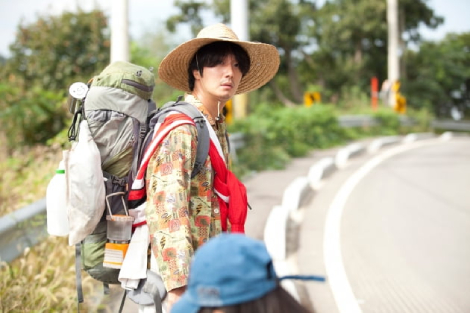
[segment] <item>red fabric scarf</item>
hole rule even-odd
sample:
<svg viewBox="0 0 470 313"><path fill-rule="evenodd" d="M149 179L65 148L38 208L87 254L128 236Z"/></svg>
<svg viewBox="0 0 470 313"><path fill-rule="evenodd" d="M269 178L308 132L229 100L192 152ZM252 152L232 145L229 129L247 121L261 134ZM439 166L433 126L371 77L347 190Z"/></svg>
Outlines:
<svg viewBox="0 0 470 313"><path fill-rule="evenodd" d="M246 188L231 171L227 169L225 163L219 154L214 144L211 139L209 151L212 166L215 171L214 188L217 192L229 197L228 203L218 194L218 198L220 210L222 228L225 232L227 229L227 219L230 221L232 233L245 233L244 226L246 220L248 203L247 200Z"/></svg>

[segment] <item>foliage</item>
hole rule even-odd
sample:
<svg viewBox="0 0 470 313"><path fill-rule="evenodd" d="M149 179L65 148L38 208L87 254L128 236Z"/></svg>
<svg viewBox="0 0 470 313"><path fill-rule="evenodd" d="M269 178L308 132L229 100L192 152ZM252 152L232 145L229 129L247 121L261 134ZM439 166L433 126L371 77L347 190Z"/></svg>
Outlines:
<svg viewBox="0 0 470 313"><path fill-rule="evenodd" d="M421 23L432 29L436 28L444 22L444 18L440 16L435 15L435 13L428 5L427 1L405 0L399 0L399 5L400 27L403 32L403 37L407 37L407 43L421 43L421 37L418 30Z"/></svg>
<svg viewBox="0 0 470 313"><path fill-rule="evenodd" d="M30 204L44 197L46 193L47 183L51 178L61 158L60 146L54 144L52 147L42 146L38 146L27 148L17 147L11 155L4 154L0 156L0 171L2 174L0 178L0 217L17 209ZM4 146L5 137L0 143Z"/></svg>
<svg viewBox="0 0 470 313"><path fill-rule="evenodd" d="M378 126L370 127L343 128L339 127L337 111L332 104L320 104L309 107L297 107L293 108L277 107L266 104L261 104L246 119L238 120L229 128L230 132L243 134L244 142L244 147L237 151L237 159L234 165L236 174L242 176L253 171L259 171L269 169L282 169L291 158L304 156L313 149L323 149L343 144L351 140L355 140L367 137L395 135L403 135L410 131L420 132L429 128L430 116L423 111L411 112L410 117L417 121L416 125L408 126L403 126L399 115L390 108L381 108L376 111L366 110L362 112L370 113L378 122Z"/></svg>
<svg viewBox="0 0 470 313"><path fill-rule="evenodd" d="M245 146L238 153L237 170L239 174L267 169L282 169L290 158L304 155L313 148L326 148L342 142L342 131L338 125L334 112L331 107L319 105L308 108L303 107L291 108L274 108L268 104L260 104L255 114L251 114L248 118L237 121L229 128L233 131L243 133L245 140Z"/></svg>
<svg viewBox="0 0 470 313"><path fill-rule="evenodd" d="M371 113L370 101L369 94L365 93L361 87L357 86L351 86L353 87L344 86L339 94L339 98L337 101L337 107L338 113L343 112L348 112L348 114L353 114L359 112L364 113L364 111Z"/></svg>
<svg viewBox="0 0 470 313"><path fill-rule="evenodd" d="M408 77L403 85L403 93L408 97L408 102L412 107L419 108L426 108L432 111L438 116L448 116L450 107L455 106L459 108L462 112L470 113L470 53L470 32L459 34L448 34L445 39L440 42L424 42L418 52L410 51L407 52L407 69Z"/></svg>
<svg viewBox="0 0 470 313"><path fill-rule="evenodd" d="M187 1L181 0L176 0L174 3L175 6L180 9L180 13L175 15L168 18L166 23L168 31L175 32L178 24L185 23L190 23L191 30L194 37L203 27L203 20L200 14L202 10L203 11L207 10L210 7L203 1L191 0Z"/></svg>
<svg viewBox="0 0 470 313"><path fill-rule="evenodd" d="M0 312L70 312L75 310L77 306L75 287L74 247L68 246L66 238L50 237L32 249L27 248L22 256L10 264L0 262ZM96 295L103 292L98 290L100 286L90 276L84 275L82 283L86 303L81 304L81 308L87 311L95 311L101 298Z"/></svg>
<svg viewBox="0 0 470 313"><path fill-rule="evenodd" d="M109 63L109 53L110 43L107 19L102 11L96 10L87 13L80 10L76 13L67 12L57 16L40 16L37 21L28 25L19 24L15 42L10 46L11 56L7 61L6 72L21 77L27 86L36 85L44 89L65 93L69 85L77 80L87 80Z"/></svg>
<svg viewBox="0 0 470 313"><path fill-rule="evenodd" d="M344 85L348 86L357 85L364 89L368 88L370 78L376 75L382 82L387 76L387 38L386 1L378 0L338 0L326 2L313 16L314 22L308 31L316 40L318 49L311 55L312 70L316 70L327 89L340 90ZM433 29L443 22L442 18L435 16L433 10L428 7L426 1L402 0L399 3L401 21L400 26L403 33L403 38L408 38L407 41L419 42L420 38L416 28L422 23ZM407 45L406 41L403 48Z"/></svg>
<svg viewBox="0 0 470 313"><path fill-rule="evenodd" d="M400 124L399 115L394 112L395 111L389 110L378 110L374 115L375 119L379 122L382 136L383 135L395 135L399 132L400 128Z"/></svg>
<svg viewBox="0 0 470 313"><path fill-rule="evenodd" d="M66 12L58 16L47 16L39 17L37 21L28 25L19 24L15 42L10 46L11 56L0 71L0 122L8 140L7 147L10 151L16 146L43 143L63 130L71 116L67 113L65 101L69 85L76 81L87 81L109 63L109 36L107 26L107 20L102 11L95 10L88 13L81 11L77 13Z"/></svg>
<svg viewBox="0 0 470 313"><path fill-rule="evenodd" d="M26 87L25 83L13 76L10 81L6 83L0 83L0 118L1 130L7 135L6 148L10 152L19 145L33 145L37 143L45 143L49 138L63 129L66 124L66 116L65 101L62 95L56 92L42 89L36 86Z"/></svg>
<svg viewBox="0 0 470 313"><path fill-rule="evenodd" d="M340 98L343 89L349 90L355 86L364 92L368 91L370 78L376 76L382 82L387 76L387 38L386 1L380 0L338 0L326 1L321 5L312 0L295 1L283 0L249 0L250 40L274 44L280 52L281 64L277 75L270 83L271 92L286 106L292 106L302 102L303 93L312 83L321 86L324 91L323 100L335 102ZM401 46L405 49L408 42L420 43L418 27L421 23L433 29L443 22L443 18L436 16L425 0L400 0L400 25L405 39ZM201 16L208 10L207 6L201 5L201 1L179 1L175 2L182 12L170 18L173 31L176 23L187 23L194 29L201 29ZM213 13L225 23L230 23L230 0L212 0Z"/></svg>

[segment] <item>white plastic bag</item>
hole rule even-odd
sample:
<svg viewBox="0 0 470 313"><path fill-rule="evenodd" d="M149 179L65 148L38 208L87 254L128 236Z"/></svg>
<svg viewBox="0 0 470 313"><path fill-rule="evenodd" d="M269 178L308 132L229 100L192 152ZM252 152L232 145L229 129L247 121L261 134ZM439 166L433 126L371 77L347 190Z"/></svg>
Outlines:
<svg viewBox="0 0 470 313"><path fill-rule="evenodd" d="M75 245L81 241L95 229L103 214L105 207L105 190L104 179L101 167L101 158L97 146L92 137L86 119L80 123L79 141L72 146L66 166L66 177L68 185L68 204L67 208L70 232L69 235L69 245Z"/></svg>

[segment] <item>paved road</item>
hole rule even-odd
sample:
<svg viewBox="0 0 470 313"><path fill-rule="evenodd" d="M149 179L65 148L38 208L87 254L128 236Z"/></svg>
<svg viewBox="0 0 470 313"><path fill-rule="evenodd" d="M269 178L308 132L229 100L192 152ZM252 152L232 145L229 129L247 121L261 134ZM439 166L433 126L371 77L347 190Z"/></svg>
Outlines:
<svg viewBox="0 0 470 313"><path fill-rule="evenodd" d="M296 257L299 271L303 273L324 273L328 275L328 284L306 284L306 289L317 313L356 312L399 312L448 313L470 312L470 262L470 173L470 139L466 137L445 141L434 139L387 148L373 155L365 154L351 161L347 167L334 173L303 209L298 250Z"/></svg>

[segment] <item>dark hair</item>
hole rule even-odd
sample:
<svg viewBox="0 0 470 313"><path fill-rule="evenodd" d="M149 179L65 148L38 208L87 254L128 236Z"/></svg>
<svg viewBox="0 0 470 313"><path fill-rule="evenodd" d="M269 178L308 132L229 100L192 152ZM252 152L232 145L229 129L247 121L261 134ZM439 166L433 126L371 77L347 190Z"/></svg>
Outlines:
<svg viewBox="0 0 470 313"><path fill-rule="evenodd" d="M221 63L226 56L233 53L238 63L243 76L247 74L250 68L250 59L246 51L240 46L230 42L218 41L206 45L200 48L193 57L188 68L188 83L191 92L194 88L195 79L193 73L194 70L198 70L202 76L202 67L213 67Z"/></svg>
<svg viewBox="0 0 470 313"><path fill-rule="evenodd" d="M234 305L215 308L201 308L198 313L211 313L216 309L223 311L225 313L283 313L287 312L306 313L313 313L313 312L304 307L283 288L279 285L274 289L262 297L251 301Z"/></svg>

